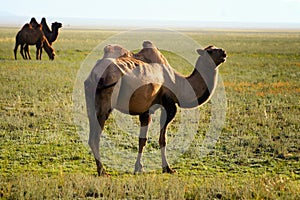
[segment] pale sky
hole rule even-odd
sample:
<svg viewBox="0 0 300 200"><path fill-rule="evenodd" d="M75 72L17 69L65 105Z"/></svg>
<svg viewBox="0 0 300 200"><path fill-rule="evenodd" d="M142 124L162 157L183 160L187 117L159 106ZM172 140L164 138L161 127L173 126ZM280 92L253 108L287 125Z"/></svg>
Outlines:
<svg viewBox="0 0 300 200"><path fill-rule="evenodd" d="M42 17L55 18L73 17L84 18L115 19L134 20L155 20L196 21L236 22L282 23L300 23L300 0L251 0L247 1L241 0L152 0L148 1L144 0L82 0L48 0L44 1L38 0L5 0L1 2L0 17L10 14L40 18Z"/></svg>

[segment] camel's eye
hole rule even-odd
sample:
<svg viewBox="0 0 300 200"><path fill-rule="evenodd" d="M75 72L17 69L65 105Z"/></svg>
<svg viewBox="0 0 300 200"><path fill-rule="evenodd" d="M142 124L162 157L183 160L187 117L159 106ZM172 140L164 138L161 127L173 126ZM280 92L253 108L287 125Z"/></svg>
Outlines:
<svg viewBox="0 0 300 200"><path fill-rule="evenodd" d="M214 52L211 50L207 50L208 53L211 54Z"/></svg>

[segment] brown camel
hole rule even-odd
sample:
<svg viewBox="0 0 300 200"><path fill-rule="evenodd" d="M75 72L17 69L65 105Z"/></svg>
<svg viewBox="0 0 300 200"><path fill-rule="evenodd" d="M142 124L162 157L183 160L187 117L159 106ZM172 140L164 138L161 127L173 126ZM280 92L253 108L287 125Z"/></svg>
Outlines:
<svg viewBox="0 0 300 200"><path fill-rule="evenodd" d="M174 117L177 109L176 104L180 107L187 108L192 108L203 104L209 100L214 91L217 82L218 66L224 62L226 58L226 54L224 50L211 46L204 49L198 49L197 51L200 56L196 62L196 66L192 74L187 77L181 75L172 69L169 65L151 62L152 57L144 52L159 52L157 48L152 44L152 48L141 50L138 55L128 56L128 54L118 56L114 55L116 59L104 57L102 60L98 61L87 80L84 82L88 116L90 125L89 143L95 158L98 175L105 175L107 174L100 159L99 146L100 136L106 121L113 109L132 115L139 115L139 119L141 125L139 139L139 151L135 166L135 172L140 172L144 169L141 163L142 152L147 140L147 136L148 126L151 120L151 115L157 108L157 104L162 106L165 112L162 112L160 121L161 128L159 142L161 152L163 173L175 173L170 167L166 155L166 130L168 125ZM154 57L163 59L158 54ZM141 61L145 60L152 63L151 64ZM141 60L136 60L135 56Z"/></svg>
<svg viewBox="0 0 300 200"><path fill-rule="evenodd" d="M44 18L42 18L41 23L43 32L47 39L50 45L57 39L59 33L58 29L62 27L62 23L56 22L52 23L52 27L51 25L52 30L53 31L51 31L46 22L46 19ZM28 54L29 60L30 58L29 45L28 47L27 43L24 48L25 52L25 56L26 58ZM37 20L36 22L35 18L32 18L30 22L30 24L34 27L38 25ZM40 54L42 54L42 50L41 48Z"/></svg>
<svg viewBox="0 0 300 200"><path fill-rule="evenodd" d="M21 49L20 52L23 58L26 59L23 52L24 46L25 44L32 45L36 45L37 49L36 56L36 60L41 59L40 51L42 47L44 47L49 57L49 59L53 60L55 55L54 50L50 45L47 40L43 33L41 24L35 29L29 24L25 24L19 32L17 33L16 38L16 42L14 50L15 59L17 59L17 54L16 56L17 50L19 45L21 45Z"/></svg>

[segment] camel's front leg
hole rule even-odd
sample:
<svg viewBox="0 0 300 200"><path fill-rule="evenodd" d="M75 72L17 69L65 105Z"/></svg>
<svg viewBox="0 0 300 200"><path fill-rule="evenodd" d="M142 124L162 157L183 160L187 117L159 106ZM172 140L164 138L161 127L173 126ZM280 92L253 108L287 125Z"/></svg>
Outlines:
<svg viewBox="0 0 300 200"><path fill-rule="evenodd" d="M31 61L30 51L29 50L29 46L30 45L26 44L24 49L25 51L25 58L28 59L26 58L30 59ZM27 56L28 56L29 57L27 57Z"/></svg>
<svg viewBox="0 0 300 200"><path fill-rule="evenodd" d="M37 42L36 47L36 58L37 60L41 60L41 56L42 42L38 41L40 42Z"/></svg>
<svg viewBox="0 0 300 200"><path fill-rule="evenodd" d="M166 97L164 98L163 99L163 106L165 110L162 111L160 123L161 128L159 140L160 150L161 148L162 166L162 172L165 173L170 173L172 174L176 172L175 170L171 169L167 160L166 151L166 130L168 125L172 120L174 117L177 111L177 110L176 106L174 102L171 98Z"/></svg>
<svg viewBox="0 0 300 200"><path fill-rule="evenodd" d="M40 60L40 56L39 58L40 52L40 48L37 48L36 53L36 60Z"/></svg>
<svg viewBox="0 0 300 200"><path fill-rule="evenodd" d="M24 55L24 44L21 44L20 50L21 56L24 58L22 59L26 59Z"/></svg>
<svg viewBox="0 0 300 200"><path fill-rule="evenodd" d="M41 59L43 51L43 48L41 48L40 51L40 59Z"/></svg>
<svg viewBox="0 0 300 200"><path fill-rule="evenodd" d="M150 116L149 112L146 112L139 116L140 124L141 124L139 138L139 147L137 159L135 164L135 168L134 173L141 172L143 172L143 166L141 161L144 147L145 147L147 140L148 126L151 120L151 116Z"/></svg>

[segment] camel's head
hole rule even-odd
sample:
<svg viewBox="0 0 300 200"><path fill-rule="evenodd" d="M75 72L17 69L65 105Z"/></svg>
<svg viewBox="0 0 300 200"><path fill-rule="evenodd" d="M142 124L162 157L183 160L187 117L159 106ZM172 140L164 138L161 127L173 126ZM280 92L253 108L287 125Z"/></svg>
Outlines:
<svg viewBox="0 0 300 200"><path fill-rule="evenodd" d="M52 49L50 54L49 55L49 60L54 60L55 56L55 53L53 49Z"/></svg>
<svg viewBox="0 0 300 200"><path fill-rule="evenodd" d="M133 57L144 62L149 63L157 63L166 65L170 65L169 64L167 60L154 44L150 41L144 41L143 44L143 49L138 52L137 54L133 54Z"/></svg>
<svg viewBox="0 0 300 200"><path fill-rule="evenodd" d="M62 27L62 23L56 22L52 23L52 27L51 25L52 30L58 29Z"/></svg>
<svg viewBox="0 0 300 200"><path fill-rule="evenodd" d="M45 42L44 41L43 46L48 55L49 59L50 60L54 60L55 54L55 50L54 52L53 46L52 48L46 39Z"/></svg>
<svg viewBox="0 0 300 200"><path fill-rule="evenodd" d="M210 57L214 62L217 67L219 65L226 61L226 55L227 57L225 50L216 47L211 45L211 46L206 47L203 51L203 49L198 49L197 51L199 55L204 56L209 55Z"/></svg>
<svg viewBox="0 0 300 200"><path fill-rule="evenodd" d="M104 47L104 53L103 58L117 58L123 56L130 56L132 55L131 52L119 45L108 45Z"/></svg>

